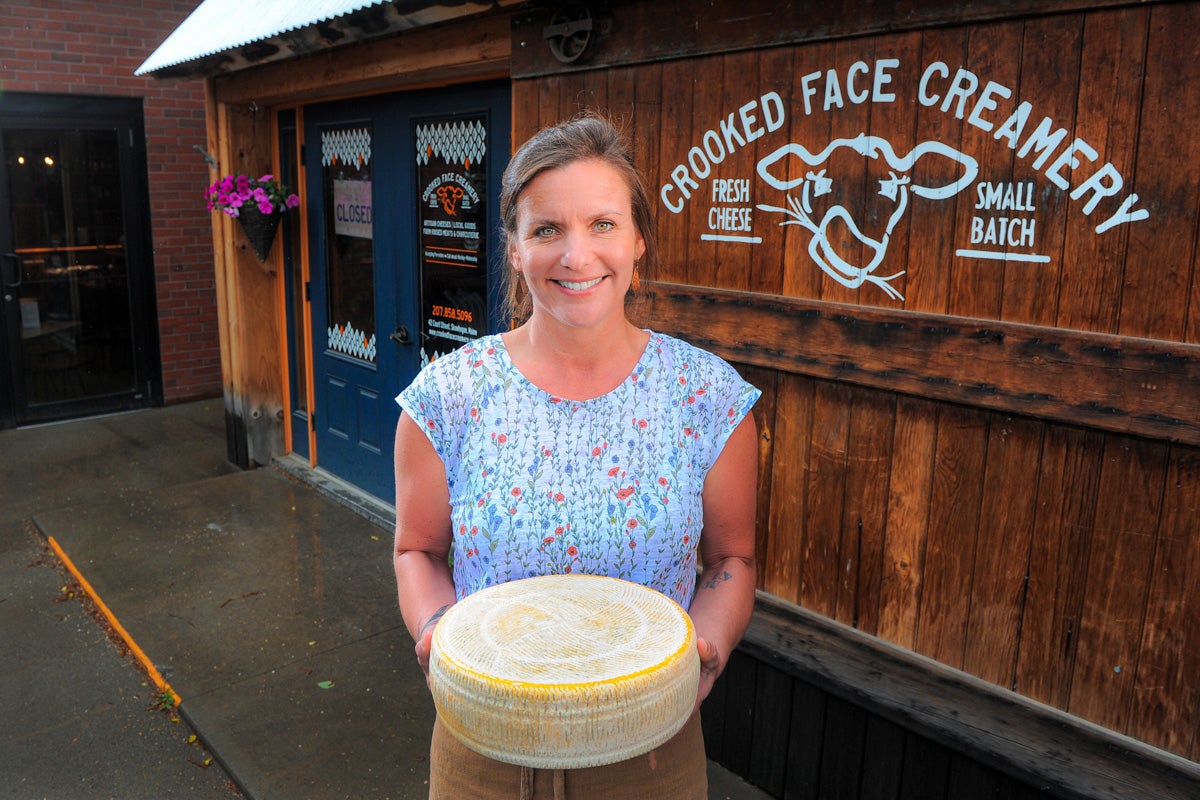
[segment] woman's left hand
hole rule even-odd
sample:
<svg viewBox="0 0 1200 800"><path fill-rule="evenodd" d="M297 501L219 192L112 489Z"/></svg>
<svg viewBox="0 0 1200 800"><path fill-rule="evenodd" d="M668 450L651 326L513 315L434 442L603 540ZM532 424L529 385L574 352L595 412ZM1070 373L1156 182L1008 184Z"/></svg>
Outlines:
<svg viewBox="0 0 1200 800"><path fill-rule="evenodd" d="M699 710L700 706L711 690L722 669L719 652L716 647L703 638L697 637L697 649L700 659L700 675L695 709Z"/></svg>

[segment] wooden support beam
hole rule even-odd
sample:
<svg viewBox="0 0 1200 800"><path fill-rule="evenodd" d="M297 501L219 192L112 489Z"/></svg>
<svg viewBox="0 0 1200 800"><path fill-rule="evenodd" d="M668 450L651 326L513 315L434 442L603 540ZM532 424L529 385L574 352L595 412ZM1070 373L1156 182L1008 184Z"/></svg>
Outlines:
<svg viewBox="0 0 1200 800"><path fill-rule="evenodd" d="M697 3L680 0L622 0L595 6L587 56L569 64L559 61L550 50L547 33L574 10L555 4L531 4L528 12L514 16L513 78L524 78L674 59L780 45L793 45L836 39L1063 13L1126 4L1127 0L980 0L970 3L906 2L902 11L893 4L781 3L777 0L742 0L737 3Z"/></svg>
<svg viewBox="0 0 1200 800"><path fill-rule="evenodd" d="M318 99L366 94L385 90L398 91L476 80L507 77L511 45L510 18L505 13L467 20L455 25L451 34L441 27L421 29L390 38L352 45L333 51L326 51L214 78L216 101L227 104L256 103L260 105L294 102L299 98L311 102Z"/></svg>
<svg viewBox="0 0 1200 800"><path fill-rule="evenodd" d="M1196 345L951 316L884 309L665 283L647 283L647 317L658 331L682 337L733 362L1127 434L1200 445L1200 346Z"/></svg>

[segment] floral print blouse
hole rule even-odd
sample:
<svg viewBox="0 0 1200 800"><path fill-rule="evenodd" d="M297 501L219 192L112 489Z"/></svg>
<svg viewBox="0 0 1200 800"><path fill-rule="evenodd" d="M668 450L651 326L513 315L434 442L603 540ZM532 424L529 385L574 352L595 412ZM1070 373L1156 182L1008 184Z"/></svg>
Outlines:
<svg viewBox="0 0 1200 800"><path fill-rule="evenodd" d="M703 525L701 493L705 477L729 437L761 394L722 359L674 338L654 332L633 372L612 392L583 402L552 396L529 382L514 366L499 335L486 336L430 363L396 399L427 435L445 466L451 504L453 580L459 599L489 585L542 574L580 573L609 575L656 588L688 609L694 593L698 544Z"/></svg>

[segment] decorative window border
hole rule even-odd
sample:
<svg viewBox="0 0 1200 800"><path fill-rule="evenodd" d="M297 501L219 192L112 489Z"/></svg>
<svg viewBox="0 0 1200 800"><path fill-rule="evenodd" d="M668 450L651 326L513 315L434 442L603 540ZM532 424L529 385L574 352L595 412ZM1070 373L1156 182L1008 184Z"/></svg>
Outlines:
<svg viewBox="0 0 1200 800"><path fill-rule="evenodd" d="M323 130L321 135L322 153L322 166L329 166L340 162L360 167L369 163L372 155L371 147L372 143L370 129L366 128Z"/></svg>
<svg viewBox="0 0 1200 800"><path fill-rule="evenodd" d="M427 165L434 156L439 156L450 164L461 164L468 169L482 162L486 154L487 146L487 131L482 121L477 119L468 121L445 122L418 126L415 133L416 163L421 166Z"/></svg>
<svg viewBox="0 0 1200 800"><path fill-rule="evenodd" d="M329 327L327 331L327 349L366 361L374 363L376 359L376 336L373 332L369 337L363 332L356 329L348 322L343 325Z"/></svg>

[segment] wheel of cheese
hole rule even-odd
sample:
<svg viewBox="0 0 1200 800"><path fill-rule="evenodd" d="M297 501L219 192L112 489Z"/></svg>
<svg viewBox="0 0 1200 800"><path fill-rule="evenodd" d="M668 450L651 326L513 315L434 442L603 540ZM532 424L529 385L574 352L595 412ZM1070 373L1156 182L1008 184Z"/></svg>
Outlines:
<svg viewBox="0 0 1200 800"><path fill-rule="evenodd" d="M493 759L529 767L562 769L598 766L642 755L668 740L681 729L693 711L699 678L699 661L692 622L680 605L653 589L607 576L555 575L512 581L476 592L451 607L435 627L430 656L430 686L441 723L466 746Z"/></svg>

